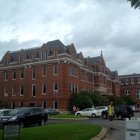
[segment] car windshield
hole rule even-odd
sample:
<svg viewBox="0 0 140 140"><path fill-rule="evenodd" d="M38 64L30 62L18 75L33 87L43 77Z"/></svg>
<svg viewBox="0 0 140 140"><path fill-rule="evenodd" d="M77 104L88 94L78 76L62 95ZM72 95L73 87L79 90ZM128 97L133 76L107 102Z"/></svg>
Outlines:
<svg viewBox="0 0 140 140"><path fill-rule="evenodd" d="M15 108L17 109L12 109L14 110L10 111L9 115L24 114L27 109L28 108Z"/></svg>

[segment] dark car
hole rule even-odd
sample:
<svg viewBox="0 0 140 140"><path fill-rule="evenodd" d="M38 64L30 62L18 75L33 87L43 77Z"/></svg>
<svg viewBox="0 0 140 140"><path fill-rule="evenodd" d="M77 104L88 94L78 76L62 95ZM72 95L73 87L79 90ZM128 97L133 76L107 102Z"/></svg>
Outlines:
<svg viewBox="0 0 140 140"><path fill-rule="evenodd" d="M43 110L46 110L44 111L48 113L48 115L56 115L60 114L59 111L56 110L52 108L47 108Z"/></svg>
<svg viewBox="0 0 140 140"><path fill-rule="evenodd" d="M115 107L114 105L114 110L116 115L119 120L122 120L124 118L129 118L129 119L133 116L134 116L133 110L132 110L130 106L124 105L116 105ZM103 119L107 119L108 115L107 109L106 111L103 111L102 113L102 117Z"/></svg>
<svg viewBox="0 0 140 140"><path fill-rule="evenodd" d="M0 116L7 116L12 109L0 109Z"/></svg>
<svg viewBox="0 0 140 140"><path fill-rule="evenodd" d="M19 124L20 128L23 128L28 126L29 125L35 124L44 125L45 123L48 119L48 115L44 110L43 108L39 107L18 107L20 108L16 108L11 111L8 116L0 116L0 125L2 128L4 124Z"/></svg>

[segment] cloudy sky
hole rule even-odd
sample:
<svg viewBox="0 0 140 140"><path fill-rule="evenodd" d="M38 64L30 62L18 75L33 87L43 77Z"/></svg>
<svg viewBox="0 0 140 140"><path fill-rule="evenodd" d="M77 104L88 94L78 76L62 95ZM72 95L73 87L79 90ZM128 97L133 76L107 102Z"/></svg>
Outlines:
<svg viewBox="0 0 140 140"><path fill-rule="evenodd" d="M131 7L130 3L125 0L0 0L0 60L8 50L10 51L24 49L39 46L46 42L58 39L62 41L65 45L74 44L77 52L82 52L85 57L95 57L100 55L102 49L103 56L107 67L109 67L111 71L117 70L120 76L121 75L137 73L140 73L140 10L135 10Z"/></svg>

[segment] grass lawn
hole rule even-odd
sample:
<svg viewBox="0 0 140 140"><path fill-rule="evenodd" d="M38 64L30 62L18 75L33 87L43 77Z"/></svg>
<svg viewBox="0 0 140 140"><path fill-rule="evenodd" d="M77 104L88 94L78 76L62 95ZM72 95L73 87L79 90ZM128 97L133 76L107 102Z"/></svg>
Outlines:
<svg viewBox="0 0 140 140"><path fill-rule="evenodd" d="M100 132L102 128L99 126L94 125L90 124L78 123L62 123L60 124L50 124L43 126L37 126L31 127L20 129L20 140L88 140L100 133ZM3 135L3 129L0 129L0 139L2 139ZM10 139L13 140L18 140L16 139Z"/></svg>
<svg viewBox="0 0 140 140"><path fill-rule="evenodd" d="M88 118L86 117L80 116L76 116L73 114L61 114L57 115L50 115L47 117L52 118L76 118L74 119L78 118L76 119L84 118Z"/></svg>

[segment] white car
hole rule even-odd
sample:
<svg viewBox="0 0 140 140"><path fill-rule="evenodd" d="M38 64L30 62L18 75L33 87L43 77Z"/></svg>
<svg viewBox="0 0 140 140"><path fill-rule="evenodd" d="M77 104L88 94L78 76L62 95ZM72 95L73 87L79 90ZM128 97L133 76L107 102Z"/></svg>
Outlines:
<svg viewBox="0 0 140 140"><path fill-rule="evenodd" d="M96 111L97 109L100 115L101 116L102 115L102 111L107 110L108 110L108 107L106 106L99 106L95 107Z"/></svg>
<svg viewBox="0 0 140 140"><path fill-rule="evenodd" d="M94 108L86 108L80 111L78 111L74 114L77 116L87 116L95 118L96 117L100 116L99 112L97 112L99 111Z"/></svg>

